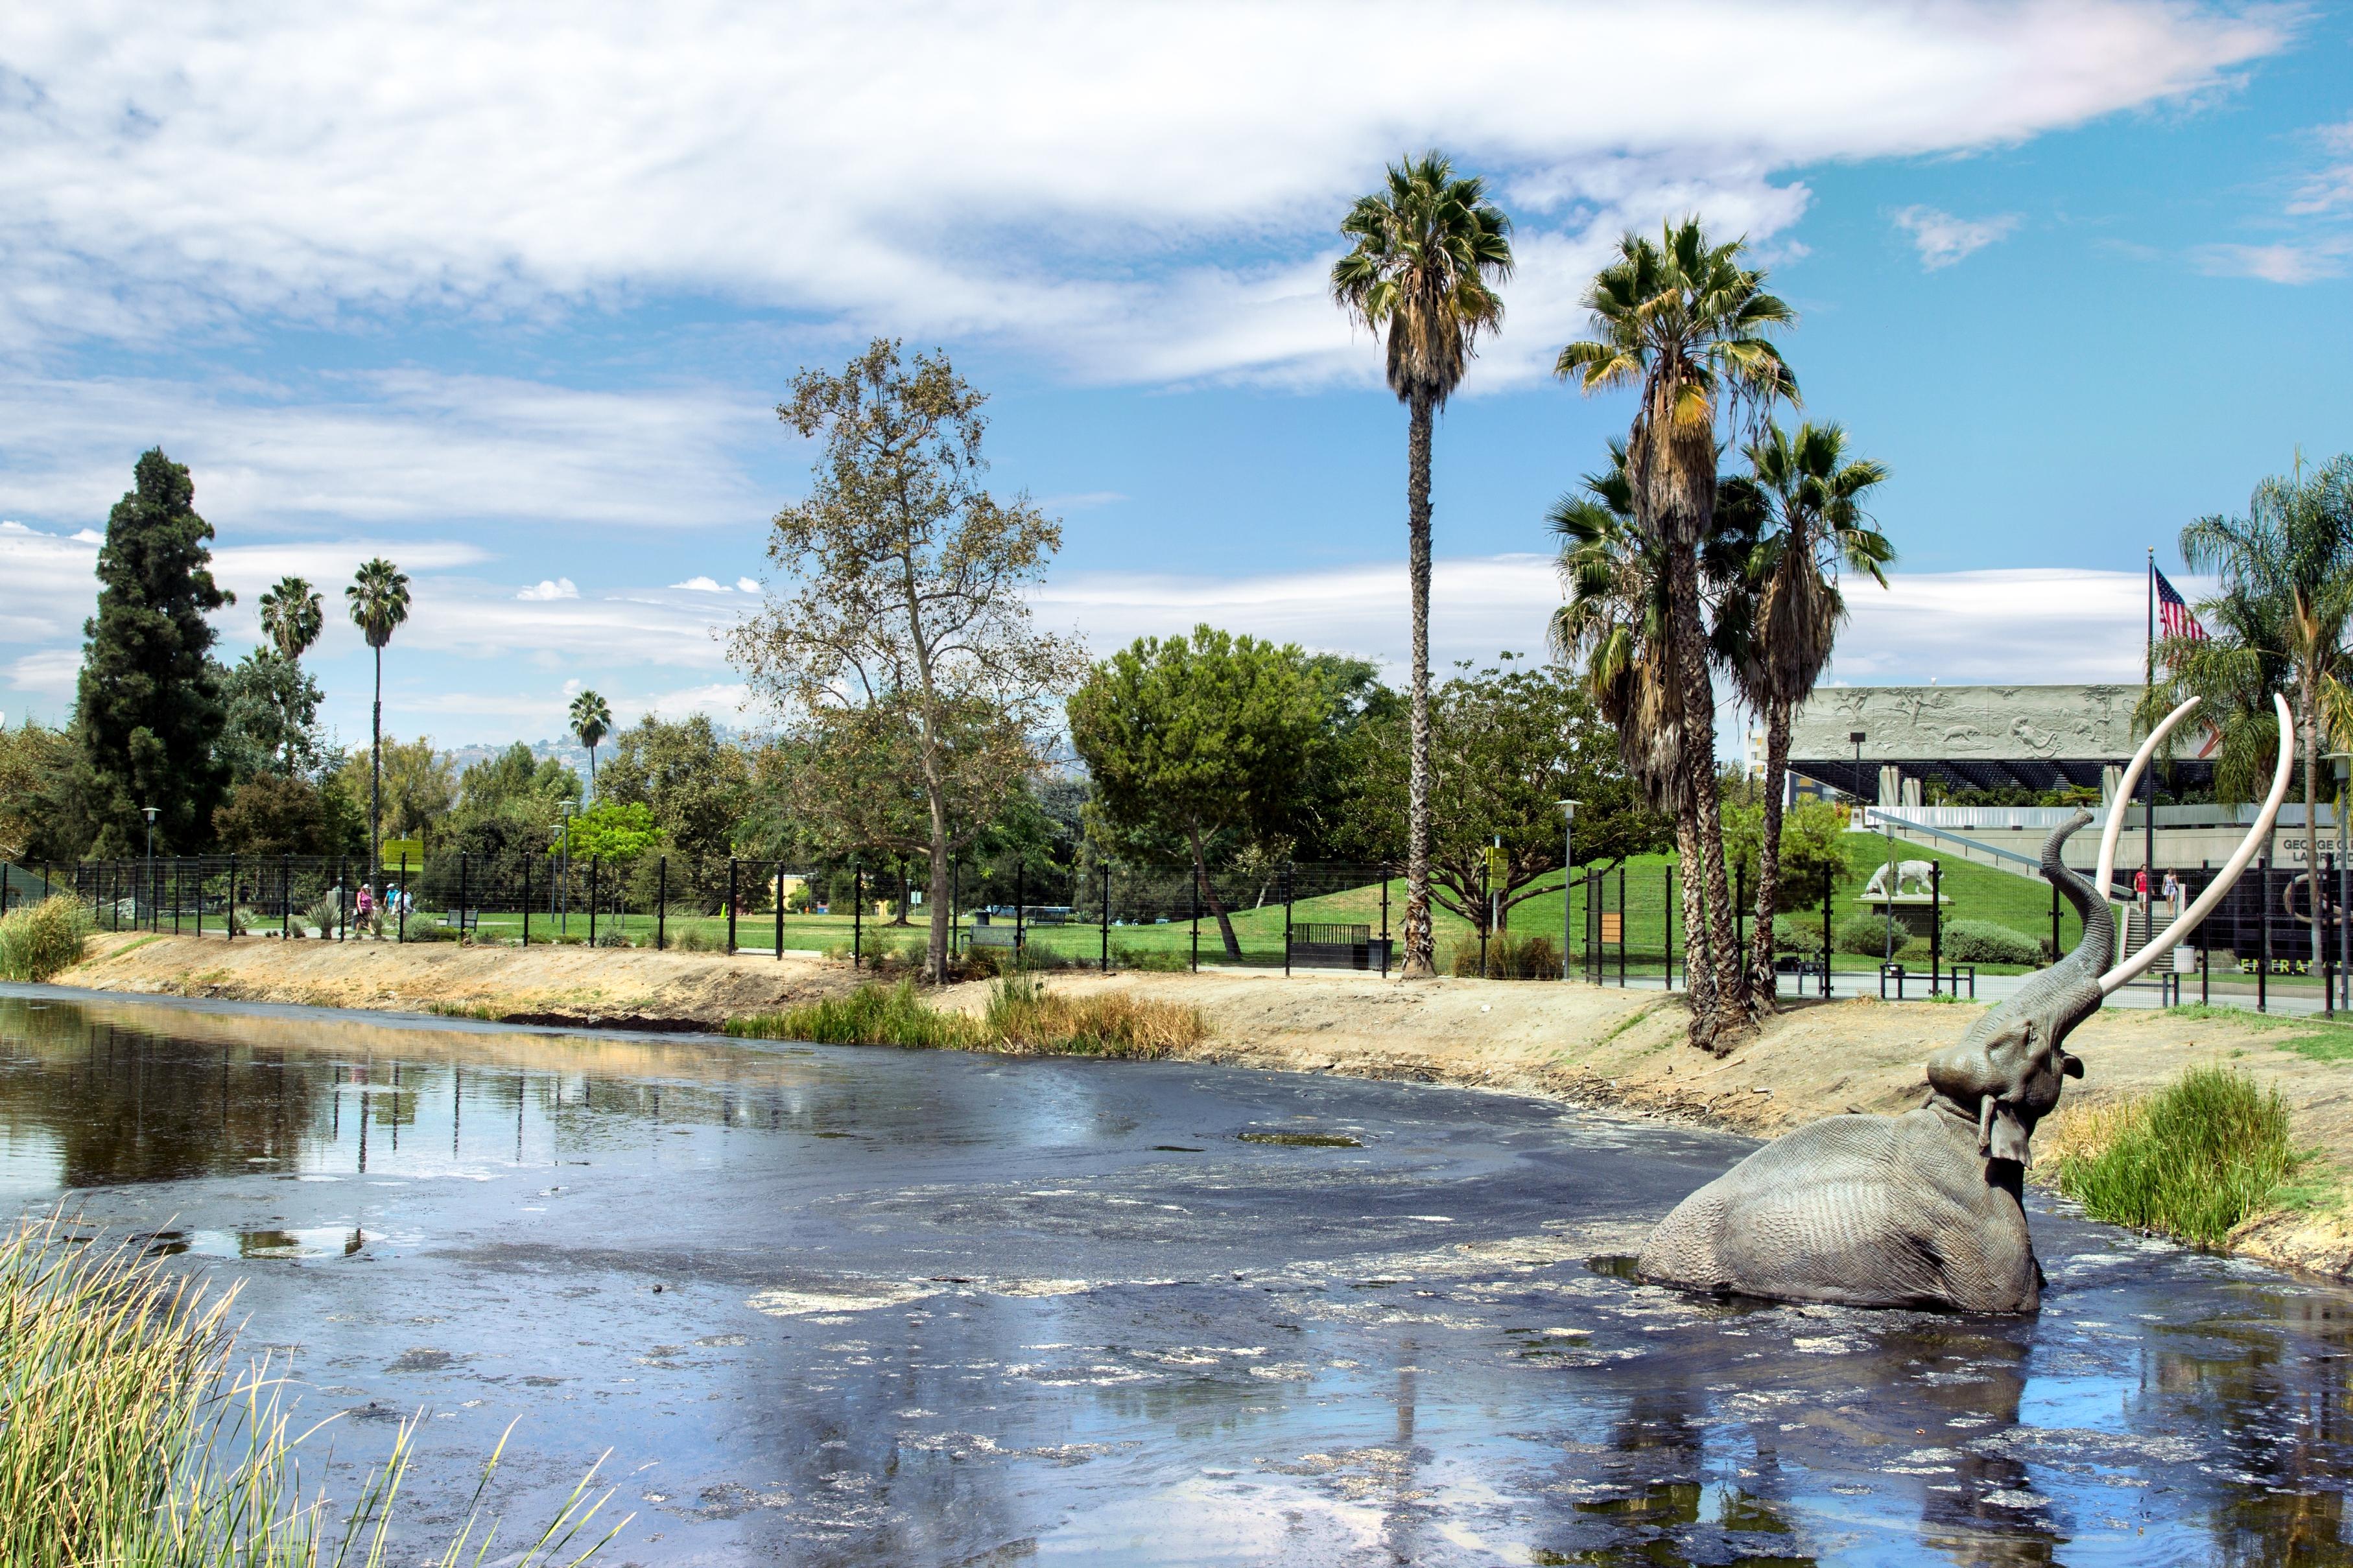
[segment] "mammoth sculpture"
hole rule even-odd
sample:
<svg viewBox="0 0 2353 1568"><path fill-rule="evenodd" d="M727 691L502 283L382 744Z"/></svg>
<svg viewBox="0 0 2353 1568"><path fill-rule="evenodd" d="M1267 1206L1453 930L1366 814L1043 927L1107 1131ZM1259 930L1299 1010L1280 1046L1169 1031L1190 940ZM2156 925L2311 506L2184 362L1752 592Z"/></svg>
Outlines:
<svg viewBox="0 0 2353 1568"><path fill-rule="evenodd" d="M1928 1058L1926 1101L1902 1116L1849 1114L1819 1120L1764 1147L1682 1202L1648 1238L1636 1267L1644 1279L1708 1291L1788 1300L2015 1313L2037 1310L2042 1284L2021 1199L2035 1125L2057 1107L2065 1079L2084 1073L2064 1040L2112 993L2184 937L2228 891L2269 832L2292 774L2293 746L2283 746L2268 799L2252 832L2201 897L2160 937L2114 968L2115 922L2106 898L2123 812L2111 812L2094 881L2062 863L2063 844L2091 817L2080 812L2044 844L2040 869L2078 910L2084 933L2074 948L1974 1023L1961 1039ZM2118 798L2125 798L2163 737L2196 705L2192 699L2156 728L2126 775ZM2295 732L2284 700L2278 701L2281 735Z"/></svg>

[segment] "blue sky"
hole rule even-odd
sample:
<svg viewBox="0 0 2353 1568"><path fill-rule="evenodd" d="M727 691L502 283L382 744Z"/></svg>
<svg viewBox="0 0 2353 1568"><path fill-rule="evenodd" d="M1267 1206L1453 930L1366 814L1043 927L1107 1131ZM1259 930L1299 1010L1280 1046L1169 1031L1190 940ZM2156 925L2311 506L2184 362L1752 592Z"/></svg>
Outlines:
<svg viewBox="0 0 2353 1568"><path fill-rule="evenodd" d="M1804 321L1786 342L1813 416L1838 419L1896 475L1875 509L1903 554L1894 591L1862 595L1833 677L1859 681L2126 678L2138 667L2139 559L2198 513L2239 508L2261 475L2353 447L2353 15L2343 9L2073 4L1457 5L1464 59L1434 65L1403 46L1422 13L1400 5L1092 8L1044 0L1019 12L905 5L664 7L659 23L570 7L346 6L329 23L286 6L88 7L0 23L0 712L59 720L69 709L96 530L148 444L189 463L240 606L220 617L228 655L250 644L259 590L289 570L332 589L379 550L412 571L419 608L387 659L387 724L456 743L554 735L570 692L594 685L622 715L704 710L755 725L712 633L753 605L768 516L804 485L807 457L771 413L797 365L840 362L876 332L943 346L992 397L994 479L1063 516L1067 542L1038 613L1103 647L1202 620L1397 662L1403 650L1403 414L1378 384L1378 353L1321 296L1340 211L1399 152L1434 142L1493 180L1519 230L1507 323L1442 421L1436 460L1439 659L1536 647L1554 597L1540 515L1627 416L1620 399L1580 399L1545 373L1582 320L1577 295L1620 231L1687 212L1750 239ZM356 635L339 622L315 659L343 738L364 730L367 668Z"/></svg>

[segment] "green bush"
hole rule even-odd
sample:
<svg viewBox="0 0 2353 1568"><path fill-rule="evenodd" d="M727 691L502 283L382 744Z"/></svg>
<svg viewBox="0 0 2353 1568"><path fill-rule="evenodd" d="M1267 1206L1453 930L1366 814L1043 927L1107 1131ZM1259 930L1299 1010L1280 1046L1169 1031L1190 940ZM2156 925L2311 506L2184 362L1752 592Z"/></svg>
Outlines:
<svg viewBox="0 0 2353 1568"><path fill-rule="evenodd" d="M594 945L605 948L626 948L633 945L623 928L617 924L609 924L601 928L596 937Z"/></svg>
<svg viewBox="0 0 2353 1568"><path fill-rule="evenodd" d="M2306 1159L2292 1145L2287 1106L2276 1088L2262 1089L2249 1074L2225 1068L2193 1068L2150 1099L2113 1118L2104 1143L2062 1155L2057 1173L2058 1188L2096 1219L2174 1237L2204 1250L2217 1249L2239 1223L2263 1209Z"/></svg>
<svg viewBox="0 0 2353 1568"><path fill-rule="evenodd" d="M1540 935L1516 940L1506 938L1488 942L1484 955L1487 977L1496 979L1559 980L1562 971L1557 947L1549 937ZM1482 951L1475 938L1457 942L1451 950L1451 973L1457 977L1475 978L1481 976Z"/></svg>
<svg viewBox="0 0 2353 1568"><path fill-rule="evenodd" d="M1902 923L1882 916L1859 912L1839 922L1834 929L1834 946L1838 952L1876 958L1885 952L1888 937L1892 928L1894 948L1899 957L1912 938L1907 929Z"/></svg>
<svg viewBox="0 0 2353 1568"><path fill-rule="evenodd" d="M405 940L408 942L460 942L463 934L459 928L436 921L411 921L407 925Z"/></svg>
<svg viewBox="0 0 2353 1568"><path fill-rule="evenodd" d="M78 900L66 895L58 895L14 910L0 919L0 979L39 984L82 960L90 933L89 921Z"/></svg>
<svg viewBox="0 0 2353 1568"><path fill-rule="evenodd" d="M1822 956L1823 942L1821 927L1819 919L1810 921L1804 917L1785 915L1775 917L1773 928L1775 952L1818 960Z"/></svg>
<svg viewBox="0 0 2353 1568"><path fill-rule="evenodd" d="M670 950L691 952L722 952L725 945L723 938L709 934L699 927L688 926L667 937L666 945Z"/></svg>
<svg viewBox="0 0 2353 1568"><path fill-rule="evenodd" d="M2041 961L2042 942L1990 921L1957 920L1945 926L1942 940L1943 954L1952 961L1960 963L2033 965Z"/></svg>

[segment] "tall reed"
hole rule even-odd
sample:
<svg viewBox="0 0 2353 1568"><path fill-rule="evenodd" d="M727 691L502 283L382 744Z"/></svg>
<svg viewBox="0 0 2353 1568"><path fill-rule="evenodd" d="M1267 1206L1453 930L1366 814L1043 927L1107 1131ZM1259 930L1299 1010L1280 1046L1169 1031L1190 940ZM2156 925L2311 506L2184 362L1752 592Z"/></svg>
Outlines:
<svg viewBox="0 0 2353 1568"><path fill-rule="evenodd" d="M54 1215L23 1222L0 1240L0 1563L24 1568L380 1568L392 1546L392 1507L413 1454L414 1421L399 1428L391 1456L340 1506L321 1490L303 1496L298 1450L317 1426L297 1433L269 1362L240 1363L228 1315L236 1290L216 1294L128 1244L93 1245ZM512 1563L546 1564L575 1545L608 1497L588 1498L591 1469L554 1520ZM426 1563L452 1568L470 1552L478 1562L497 1533L480 1510L502 1439L454 1537ZM610 1530L565 1561L584 1563L613 1537Z"/></svg>
<svg viewBox="0 0 2353 1568"><path fill-rule="evenodd" d="M2056 1180L2061 1192L2079 1201L2094 1218L2176 1237L2202 1249L2218 1249L2239 1223L2265 1208L2306 1158L2292 1143L2287 1106L2276 1088L2263 1089L2244 1072L2212 1068L2190 1069L2150 1099L2095 1113L2067 1127L2060 1142Z"/></svg>
<svg viewBox="0 0 2353 1568"><path fill-rule="evenodd" d="M1159 1058L1207 1037L1208 1021L1197 1007L1113 991L1078 996L1050 989L1032 974L1018 973L997 980L981 1017L936 1008L921 1000L912 981L892 985L868 984L850 993L772 1013L731 1017L724 1030L740 1037L787 1039L821 1044L871 1045L1143 1058Z"/></svg>
<svg viewBox="0 0 2353 1568"><path fill-rule="evenodd" d="M91 927L79 900L60 894L17 908L0 917L0 979L35 983L44 982L82 960Z"/></svg>

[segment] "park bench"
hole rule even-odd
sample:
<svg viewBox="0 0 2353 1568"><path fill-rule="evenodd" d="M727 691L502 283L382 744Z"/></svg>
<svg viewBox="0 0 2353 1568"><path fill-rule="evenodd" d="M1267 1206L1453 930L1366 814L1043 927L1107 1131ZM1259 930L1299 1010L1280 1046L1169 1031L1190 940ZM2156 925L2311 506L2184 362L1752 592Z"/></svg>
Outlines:
<svg viewBox="0 0 2353 1568"><path fill-rule="evenodd" d="M1019 945L1021 933L1016 926L976 922L970 929L970 947L976 949L987 948L1012 951Z"/></svg>
<svg viewBox="0 0 2353 1568"><path fill-rule="evenodd" d="M1374 939L1370 925L1303 921L1290 928L1289 962L1293 966L1386 971L1390 962L1388 939Z"/></svg>
<svg viewBox="0 0 2353 1568"><path fill-rule="evenodd" d="M1905 1001L1904 989L1906 980L1931 979L1931 994L1941 992L1958 996L1965 983L1969 999L1975 999L1975 965L1968 963L1946 964L1936 976L1924 977L1899 963L1883 963L1880 969L1880 994L1882 1000L1888 1000L1888 985L1891 979L1895 984L1895 1001Z"/></svg>

